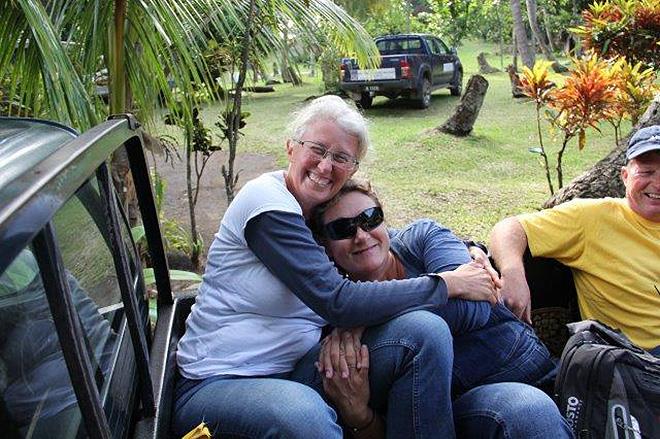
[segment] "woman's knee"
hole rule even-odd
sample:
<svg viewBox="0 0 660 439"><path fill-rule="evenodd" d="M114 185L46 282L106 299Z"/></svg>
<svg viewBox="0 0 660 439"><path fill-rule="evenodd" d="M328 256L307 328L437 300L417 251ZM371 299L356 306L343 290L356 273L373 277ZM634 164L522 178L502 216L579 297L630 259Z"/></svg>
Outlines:
<svg viewBox="0 0 660 439"><path fill-rule="evenodd" d="M296 385L294 389L288 389L286 396L273 401L269 401L268 411L263 422L271 425L271 431L275 433L272 437L296 437L300 438L321 437L341 437L341 429L337 423L337 416L335 412L316 391L305 385L297 383L290 383Z"/></svg>
<svg viewBox="0 0 660 439"><path fill-rule="evenodd" d="M552 438L557 439L565 437L571 437L568 427L553 401L544 393L538 389L531 386L519 383L499 383L484 385L471 390L456 400L454 404L454 412L457 429L461 434L470 435L477 431L490 432L489 437L517 437Z"/></svg>
<svg viewBox="0 0 660 439"><path fill-rule="evenodd" d="M377 332L382 339L400 340L408 343L417 345L431 342L438 345L448 344L451 346L452 337L448 326L444 319L439 316L427 311L414 311L399 316L381 325Z"/></svg>
<svg viewBox="0 0 660 439"><path fill-rule="evenodd" d="M327 405L320 395L311 388L303 384L285 380L263 378L259 379L232 379L222 380L199 390L175 414L175 433L180 436L203 420L215 434L224 437L262 438L273 437L289 437L296 438L319 437L341 437L341 430L337 423L337 417L333 409Z"/></svg>
<svg viewBox="0 0 660 439"><path fill-rule="evenodd" d="M367 329L363 340L368 345L373 366L372 373L377 374L380 369L388 370L392 367L398 367L413 362L424 368L445 369L450 370L453 362L453 352L452 337L446 322L438 316L426 311L415 311L397 317L379 326Z"/></svg>

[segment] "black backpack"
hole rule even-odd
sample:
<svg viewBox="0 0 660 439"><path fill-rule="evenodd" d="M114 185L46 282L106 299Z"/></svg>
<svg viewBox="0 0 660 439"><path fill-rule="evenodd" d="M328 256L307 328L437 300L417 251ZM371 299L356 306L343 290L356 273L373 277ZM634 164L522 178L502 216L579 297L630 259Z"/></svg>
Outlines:
<svg viewBox="0 0 660 439"><path fill-rule="evenodd" d="M564 415L577 438L620 439L660 439L660 359L636 346L623 334L597 321L586 320L569 325L572 335L565 346L561 358L561 367L555 383L555 392L560 412Z"/></svg>

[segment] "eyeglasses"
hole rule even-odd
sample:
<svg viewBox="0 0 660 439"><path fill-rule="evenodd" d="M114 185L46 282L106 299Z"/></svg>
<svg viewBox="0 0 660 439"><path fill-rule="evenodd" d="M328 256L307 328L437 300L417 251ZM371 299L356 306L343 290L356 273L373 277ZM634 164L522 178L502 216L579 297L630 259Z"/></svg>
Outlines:
<svg viewBox="0 0 660 439"><path fill-rule="evenodd" d="M329 223L324 226L324 233L325 237L331 240L340 240L352 238L356 235L358 226L366 232L373 230L382 224L384 220L384 215L381 207L373 207L364 210L358 215L352 218L340 218Z"/></svg>
<svg viewBox="0 0 660 439"><path fill-rule="evenodd" d="M329 150L325 145L312 141L307 140L303 141L295 139L291 139L295 142L303 146L311 156L319 161L324 159L328 156L330 156L333 165L348 171L356 169L359 164L358 160L348 154L341 152L336 153Z"/></svg>

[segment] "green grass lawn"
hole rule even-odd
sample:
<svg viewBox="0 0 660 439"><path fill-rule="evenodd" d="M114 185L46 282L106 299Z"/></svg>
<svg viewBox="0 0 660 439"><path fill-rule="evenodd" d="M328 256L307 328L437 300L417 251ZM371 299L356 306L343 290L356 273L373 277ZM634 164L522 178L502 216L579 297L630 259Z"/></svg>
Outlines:
<svg viewBox="0 0 660 439"><path fill-rule="evenodd" d="M451 228L461 235L485 240L491 227L500 219L509 215L537 209L549 195L544 173L536 155L527 151L538 144L533 103L511 97L509 78L505 72L485 76L490 84L481 112L471 135L465 139L443 134L430 134L429 130L442 124L451 114L460 99L450 96L448 90L440 90L433 93L431 108L419 111L401 100L390 101L381 97L375 99L373 107L365 113L370 121L373 146L360 170L360 175L371 179L384 202L389 225L400 226L415 218L430 217ZM289 112L309 96L321 94L320 80L304 76L306 85L299 87L281 85L276 87L276 93L249 95L244 102L244 110L252 112L239 144L240 152L256 152L276 155L279 167L287 165L284 152L285 130ZM602 134L592 130L587 135L587 145L583 151L578 151L576 142L571 143L564 157L564 180L568 182L607 154L614 145L613 131L609 125L602 125ZM477 69L476 55L482 51L495 53L495 45L471 42L458 49L465 68L465 83ZM203 115L208 127L212 127L220 107L213 104L204 110ZM553 161L560 139L552 139L550 133L544 129L545 142ZM489 57L490 64L499 68L499 55Z"/></svg>

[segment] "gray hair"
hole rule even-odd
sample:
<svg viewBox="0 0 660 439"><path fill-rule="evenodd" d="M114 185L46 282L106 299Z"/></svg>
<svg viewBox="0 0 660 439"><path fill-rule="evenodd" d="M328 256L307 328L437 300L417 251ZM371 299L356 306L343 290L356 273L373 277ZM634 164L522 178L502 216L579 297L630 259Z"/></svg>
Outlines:
<svg viewBox="0 0 660 439"><path fill-rule="evenodd" d="M359 112L354 103L345 101L339 97L334 95L326 95L315 99L297 111L292 114L293 119L289 126L289 138L299 140L303 135L310 125L318 121L330 121L335 123L350 135L357 137L358 141L358 160L362 160L366 154L370 146L368 130L368 123L365 117Z"/></svg>

